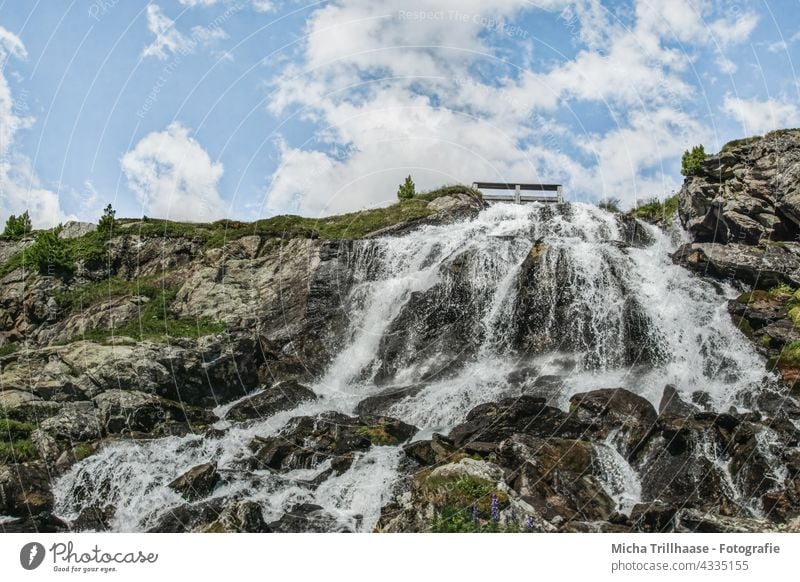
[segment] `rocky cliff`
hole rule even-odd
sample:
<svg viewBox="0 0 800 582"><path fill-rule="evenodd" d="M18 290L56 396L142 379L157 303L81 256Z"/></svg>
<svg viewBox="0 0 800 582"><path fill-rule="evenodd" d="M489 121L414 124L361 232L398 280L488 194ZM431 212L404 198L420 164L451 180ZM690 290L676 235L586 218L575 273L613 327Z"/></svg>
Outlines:
<svg viewBox="0 0 800 582"><path fill-rule="evenodd" d="M674 255L675 261L703 275L736 282L744 292L728 306L739 327L769 357L769 365L778 369L792 389L800 374L800 334L797 329L800 319L800 183L800 129L774 131L764 136L737 140L726 145L718 155L708 157L700 170L688 177L679 193L679 214L681 222L693 239Z"/></svg>

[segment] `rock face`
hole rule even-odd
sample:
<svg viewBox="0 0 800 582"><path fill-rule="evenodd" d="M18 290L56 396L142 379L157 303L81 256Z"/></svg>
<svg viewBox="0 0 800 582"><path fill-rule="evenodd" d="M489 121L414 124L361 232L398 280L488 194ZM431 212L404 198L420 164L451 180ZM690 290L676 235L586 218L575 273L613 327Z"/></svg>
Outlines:
<svg viewBox="0 0 800 582"><path fill-rule="evenodd" d="M730 143L719 155L708 157L700 171L686 180L679 194L679 215L685 227L697 242L708 242L756 244L763 240L794 240L800 226L800 130L783 130L768 134L762 138L753 138Z"/></svg>

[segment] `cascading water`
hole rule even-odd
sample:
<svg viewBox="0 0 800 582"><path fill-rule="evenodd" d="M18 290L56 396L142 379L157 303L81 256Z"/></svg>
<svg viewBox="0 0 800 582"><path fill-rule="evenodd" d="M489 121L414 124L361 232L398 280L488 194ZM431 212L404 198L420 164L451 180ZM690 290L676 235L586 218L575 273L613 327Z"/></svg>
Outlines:
<svg viewBox="0 0 800 582"><path fill-rule="evenodd" d="M290 418L332 410L353 415L359 402L394 388L410 387L404 398L391 400L381 412L419 427L421 435L448 431L477 404L527 392L541 394L563 409L572 394L597 388L623 387L657 404L666 383L675 385L688 401L700 390L720 411L739 401L739 396L758 388L764 380L764 361L731 322L725 308L726 295L734 290L710 285L670 262L674 242L657 228L631 222L587 204L521 206L502 204L485 209L477 218L453 224L424 227L405 236L364 241L350 261L354 282L345 303L351 320L339 354L312 388L320 399L254 423L221 426L227 430L212 436L171 437L149 442L115 442L74 466L55 486L57 514L72 520L85 508L112 505L117 508L111 525L117 531L141 531L184 501L165 485L189 468L214 459L225 479L211 496L250 499L262 505L266 520L276 519L295 503L312 502L324 507L347 528L368 531L373 528L398 476L401 448L384 445L359 454L348 470L311 489L306 483L325 472L326 465L281 474L241 470L251 439L276 434ZM609 443L596 446L597 462L606 468L607 486L621 507L628 507L640 494L634 471ZM517 373L524 381L510 381Z"/></svg>

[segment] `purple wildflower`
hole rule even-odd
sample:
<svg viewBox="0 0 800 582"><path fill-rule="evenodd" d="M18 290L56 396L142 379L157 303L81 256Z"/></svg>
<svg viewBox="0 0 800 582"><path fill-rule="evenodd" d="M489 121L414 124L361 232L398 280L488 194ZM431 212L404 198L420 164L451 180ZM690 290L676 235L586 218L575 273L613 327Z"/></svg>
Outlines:
<svg viewBox="0 0 800 582"><path fill-rule="evenodd" d="M496 494L493 494L491 500L491 519L496 522L499 521L499 503Z"/></svg>
<svg viewBox="0 0 800 582"><path fill-rule="evenodd" d="M534 524L533 518L530 516L528 516L525 522L525 527L528 531L533 530Z"/></svg>

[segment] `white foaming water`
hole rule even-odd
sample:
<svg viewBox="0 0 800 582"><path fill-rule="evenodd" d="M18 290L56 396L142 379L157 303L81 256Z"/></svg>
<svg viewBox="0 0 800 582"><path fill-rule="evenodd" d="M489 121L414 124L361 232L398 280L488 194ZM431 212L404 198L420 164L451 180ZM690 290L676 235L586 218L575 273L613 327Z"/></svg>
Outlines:
<svg viewBox="0 0 800 582"><path fill-rule="evenodd" d="M359 402L392 386L422 386L384 412L419 427L422 434L449 429L480 403L522 393L528 388L508 383L508 374L524 366L534 371L531 380L552 375L561 388L552 401L565 408L572 394L597 388L624 387L651 400L657 407L664 385L671 382L688 398L693 391L706 391L720 410L763 382L764 361L732 323L725 308L726 294L670 262L669 254L676 245L657 229L646 227L654 242L644 248L629 247L622 239L627 231L615 216L590 205L548 206L495 204L475 219L448 225L424 227L405 236L367 241L353 259L354 285L347 300L351 324L341 341L342 351L313 389L321 398L252 424L229 426L221 437L171 437L149 442L118 441L74 466L54 487L58 515L73 520L83 508L114 505L117 510L111 527L118 531L141 531L184 501L165 485L189 468L214 459L226 481L212 496L251 499L261 504L266 520L277 519L295 503L317 503L339 519L342 526L367 532L374 526L398 476L399 447L377 447L357 456L349 470L312 488L307 482L322 473L326 466L280 475L242 469L252 437L274 435L290 418L332 410L352 414ZM400 356L387 353L384 339L396 323L400 328L419 297L428 298L431 312L458 313L460 333L473 342L446 354L418 340L419 330L400 329ZM641 496L638 477L611 445L595 446L606 486L624 511ZM539 254L531 266L525 262L535 244ZM521 285L526 269L534 269L528 286ZM389 369L392 377L378 380L378 371Z"/></svg>
<svg viewBox="0 0 800 582"><path fill-rule="evenodd" d="M613 443L615 435L611 433L604 443L597 443L593 444L594 452L593 462L606 490L609 495L617 504L618 511L628 513L637 503L641 502L641 482L639 476L625 459L617 450Z"/></svg>

